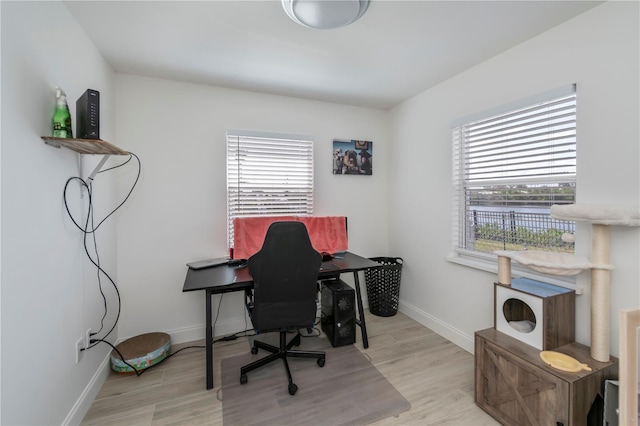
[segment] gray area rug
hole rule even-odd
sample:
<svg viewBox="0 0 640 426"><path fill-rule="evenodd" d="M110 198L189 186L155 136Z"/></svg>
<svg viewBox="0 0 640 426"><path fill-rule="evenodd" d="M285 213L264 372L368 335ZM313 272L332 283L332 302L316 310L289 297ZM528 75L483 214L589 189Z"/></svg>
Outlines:
<svg viewBox="0 0 640 426"><path fill-rule="evenodd" d="M303 338L299 350L326 350L326 364L321 369L314 359L297 358L289 360L294 382L300 390L293 396L289 395L286 373L282 361L277 361L248 374L248 384L240 385L240 367L269 354L262 350L256 355L251 355L248 346L246 354L222 359L222 394L223 422L224 426L254 425L363 425L398 414L410 409L410 404L354 345L332 348L327 338Z"/></svg>

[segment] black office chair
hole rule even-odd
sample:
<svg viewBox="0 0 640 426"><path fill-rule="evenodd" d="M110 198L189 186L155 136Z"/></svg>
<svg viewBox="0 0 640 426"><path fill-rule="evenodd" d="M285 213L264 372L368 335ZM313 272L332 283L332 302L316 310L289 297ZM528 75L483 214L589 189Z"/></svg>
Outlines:
<svg viewBox="0 0 640 426"><path fill-rule="evenodd" d="M247 373L278 359L283 360L289 382L288 390L291 395L295 394L299 388L293 382L287 359L293 357L316 358L318 366L323 367L325 363L326 352L293 350L292 346L300 346L301 336L298 329L312 327L316 317L316 282L322 259L321 255L312 247L306 227L302 222L275 222L269 227L261 250L249 258L248 266L254 282L253 292L247 290L247 306L252 322L257 333L272 331L279 331L280 343L278 348L255 339L251 352L256 355L259 349L267 350L273 354L249 364L241 368L240 383L247 384ZM286 334L294 328L297 335L288 343L286 341Z"/></svg>

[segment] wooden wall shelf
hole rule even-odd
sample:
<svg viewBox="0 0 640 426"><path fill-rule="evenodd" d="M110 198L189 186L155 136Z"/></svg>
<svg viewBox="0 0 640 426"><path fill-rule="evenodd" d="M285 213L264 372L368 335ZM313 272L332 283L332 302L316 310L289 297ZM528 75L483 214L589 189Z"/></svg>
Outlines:
<svg viewBox="0 0 640 426"><path fill-rule="evenodd" d="M56 137L42 136L42 138L46 144L59 148L64 147L79 153L84 154L122 155L129 155L129 153L106 141L97 139L60 138Z"/></svg>

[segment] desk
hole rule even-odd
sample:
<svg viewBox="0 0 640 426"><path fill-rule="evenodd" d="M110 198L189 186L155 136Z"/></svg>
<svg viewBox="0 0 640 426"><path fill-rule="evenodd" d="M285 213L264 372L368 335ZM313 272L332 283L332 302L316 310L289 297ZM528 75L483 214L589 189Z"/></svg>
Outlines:
<svg viewBox="0 0 640 426"><path fill-rule="evenodd" d="M253 280L247 267L235 267L224 265L210 268L197 270L188 269L182 292L205 290L205 307L206 327L205 331L206 349L206 389L213 389L213 349L212 298L214 294L242 291L253 288ZM358 272L364 270L383 266L376 262L349 252L338 254L332 261L322 263L318 276L318 280L336 277L342 273L353 272L358 311L358 315L355 322L360 327L364 349L369 347L360 287Z"/></svg>

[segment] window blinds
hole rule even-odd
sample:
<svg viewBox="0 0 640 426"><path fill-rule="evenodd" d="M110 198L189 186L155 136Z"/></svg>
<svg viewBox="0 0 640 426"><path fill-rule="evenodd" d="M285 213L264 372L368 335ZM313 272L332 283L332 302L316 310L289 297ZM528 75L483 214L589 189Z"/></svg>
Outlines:
<svg viewBox="0 0 640 426"><path fill-rule="evenodd" d="M454 185L466 195L458 194L468 204L517 205L547 205L573 201L573 191L576 175L576 103L575 84L561 96L524 107L457 125L452 129Z"/></svg>
<svg viewBox="0 0 640 426"><path fill-rule="evenodd" d="M233 218L241 216L311 215L313 210L313 142L309 137L238 131L228 131L227 136L227 201L229 241L233 242Z"/></svg>
<svg viewBox="0 0 640 426"><path fill-rule="evenodd" d="M526 183L535 180L552 180L575 179L576 169L576 102L575 95L465 125L461 132L465 147L465 181L471 184L496 183L505 181Z"/></svg>

